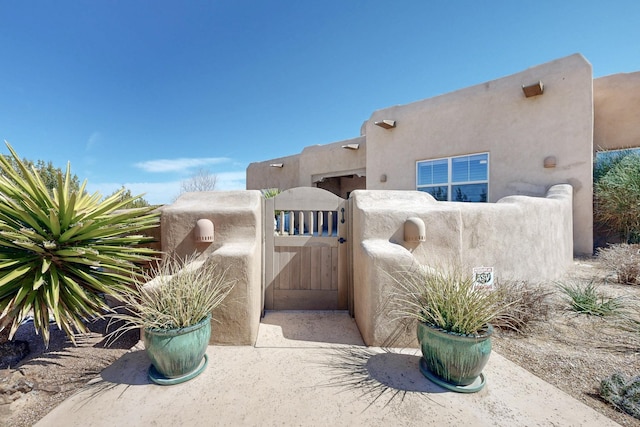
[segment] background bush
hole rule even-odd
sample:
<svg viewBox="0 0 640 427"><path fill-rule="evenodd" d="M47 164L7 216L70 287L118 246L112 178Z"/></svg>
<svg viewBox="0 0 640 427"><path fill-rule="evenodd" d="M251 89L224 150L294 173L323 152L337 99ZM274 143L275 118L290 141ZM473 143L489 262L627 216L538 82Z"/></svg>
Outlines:
<svg viewBox="0 0 640 427"><path fill-rule="evenodd" d="M627 155L599 171L597 180L594 185L594 207L596 221L604 224L614 231L619 233L626 243L636 243L640 241L640 155L634 153Z"/></svg>

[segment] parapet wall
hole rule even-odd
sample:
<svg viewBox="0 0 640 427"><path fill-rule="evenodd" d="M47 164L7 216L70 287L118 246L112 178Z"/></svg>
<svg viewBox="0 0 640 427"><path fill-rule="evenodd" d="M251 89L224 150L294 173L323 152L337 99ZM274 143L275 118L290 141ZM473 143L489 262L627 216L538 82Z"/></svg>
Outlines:
<svg viewBox="0 0 640 427"><path fill-rule="evenodd" d="M184 257L198 252L200 259L210 258L227 271L228 276L237 280L233 290L222 307L215 310L213 314L211 344L253 345L256 341L261 312L262 250L262 196L260 191L232 191L228 192L199 192L182 194L174 204L162 208L161 221L161 246L164 253ZM197 242L195 232L196 224L202 218L210 221L214 224L213 242Z"/></svg>
<svg viewBox="0 0 640 427"><path fill-rule="evenodd" d="M352 204L352 218L354 314L366 345L385 345L396 326L385 309L392 280L387 274L417 265L438 267L455 265L470 269L478 266L494 267L496 280L523 280L534 282L556 279L565 272L573 258L572 203L572 187L567 184L552 186L544 198L521 196L508 196L495 203L468 203L438 202L427 193L407 191L354 191L351 196ZM424 222L426 239L421 242L408 242L404 240L405 221L410 218L418 218Z"/></svg>

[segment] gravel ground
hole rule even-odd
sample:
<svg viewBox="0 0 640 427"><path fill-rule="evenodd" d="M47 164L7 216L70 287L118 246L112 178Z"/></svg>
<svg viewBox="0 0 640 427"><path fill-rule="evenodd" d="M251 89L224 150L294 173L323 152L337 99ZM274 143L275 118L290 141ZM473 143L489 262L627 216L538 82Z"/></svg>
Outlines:
<svg viewBox="0 0 640 427"><path fill-rule="evenodd" d="M601 380L616 372L623 372L627 378L640 375L640 333L624 331L617 319L578 314L567 309L568 304L554 284L547 284L553 291L548 319L534 324L529 332L523 336L498 331L494 336L493 348L503 356L624 426L640 426L640 421L616 409L599 398L598 389ZM630 309L637 317L640 304L640 286L621 285L610 283L612 279L610 272L602 270L596 260L575 260L573 267L561 282L585 284L592 280L602 283L609 278L609 283L600 284L598 290L607 295L625 297Z"/></svg>

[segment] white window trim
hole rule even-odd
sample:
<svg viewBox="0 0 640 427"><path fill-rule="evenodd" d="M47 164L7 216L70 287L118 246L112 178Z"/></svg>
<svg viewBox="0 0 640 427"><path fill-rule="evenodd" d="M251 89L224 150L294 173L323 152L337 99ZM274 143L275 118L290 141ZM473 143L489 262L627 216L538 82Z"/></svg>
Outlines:
<svg viewBox="0 0 640 427"><path fill-rule="evenodd" d="M487 203L490 199L490 152L478 152L468 154L446 157L424 159L416 161L415 176L416 189L441 186L447 186L447 195L448 201L451 201L452 193L452 187L457 185L480 184L487 184ZM487 155L487 180L465 181L452 183L452 160L454 159L474 156L477 155ZM447 160L447 183L437 184L428 184L418 185L419 165L423 162L428 162L437 161L439 160Z"/></svg>

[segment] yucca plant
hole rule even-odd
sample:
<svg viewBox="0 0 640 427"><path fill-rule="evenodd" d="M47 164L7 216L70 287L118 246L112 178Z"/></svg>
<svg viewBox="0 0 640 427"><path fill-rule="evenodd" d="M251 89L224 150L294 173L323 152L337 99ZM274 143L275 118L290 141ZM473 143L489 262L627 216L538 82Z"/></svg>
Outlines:
<svg viewBox="0 0 640 427"><path fill-rule="evenodd" d="M102 315L110 309L103 297L109 295L117 297L126 291L130 282L142 273L141 264L153 260L157 254L154 250L139 246L154 240L141 232L157 226L158 216L152 207L122 210L124 206L141 197L121 198L121 190L103 200L99 192L90 195L85 192L86 180L77 191L72 190L70 165L67 165L65 176L58 174L56 188L50 192L36 170L25 166L11 146L6 143L12 157L11 163L5 156L0 156L0 323L10 323L10 340L24 318L32 314L36 332L40 333L46 346L49 340L49 322L51 317L75 344L74 333L86 331L85 321ZM19 168L19 172L12 167L12 162Z"/></svg>

